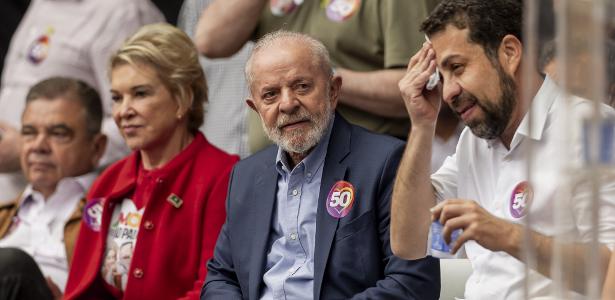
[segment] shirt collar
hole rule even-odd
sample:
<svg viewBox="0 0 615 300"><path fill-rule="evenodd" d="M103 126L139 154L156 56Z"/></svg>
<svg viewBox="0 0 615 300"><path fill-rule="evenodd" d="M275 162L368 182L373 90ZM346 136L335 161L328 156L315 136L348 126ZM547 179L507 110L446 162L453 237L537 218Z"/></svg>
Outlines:
<svg viewBox="0 0 615 300"><path fill-rule="evenodd" d="M535 140L541 140L548 118L548 114L555 99L561 95L561 91L554 81L547 76L544 80L543 83L538 92L535 96L531 104L530 109L523 119L517 130L517 133ZM529 119L531 114L532 120L531 129Z"/></svg>
<svg viewBox="0 0 615 300"><path fill-rule="evenodd" d="M530 109L525 115L515 133L511 142L510 149L514 149L521 141L525 136L535 140L539 140L541 139L546 126L549 112L555 99L561 95L561 89L547 76L544 77L543 83L537 93L534 97L530 105ZM498 139L486 140L489 147L495 147L502 142ZM531 128L531 131L529 119L531 114L532 119Z"/></svg>
<svg viewBox="0 0 615 300"><path fill-rule="evenodd" d="M84 194L88 191L93 182L96 178L98 174L95 172L91 172L80 176L74 177L68 177L64 178L59 181L55 191L50 197L51 198L58 193L62 193L72 188L76 188ZM22 194L20 201L21 202L28 198L34 200L43 199L42 195L37 191L34 190L32 185L28 184Z"/></svg>
<svg viewBox="0 0 615 300"><path fill-rule="evenodd" d="M324 163L324 159L326 156L327 148L330 138L334 121L333 116L323 136L311 153L295 166L295 169L301 165L303 165L305 174L310 175L314 175L320 166ZM283 175L293 171L289 168L288 157L282 149L278 146L278 151L276 157L276 168L279 174ZM309 181L314 176L307 176Z"/></svg>

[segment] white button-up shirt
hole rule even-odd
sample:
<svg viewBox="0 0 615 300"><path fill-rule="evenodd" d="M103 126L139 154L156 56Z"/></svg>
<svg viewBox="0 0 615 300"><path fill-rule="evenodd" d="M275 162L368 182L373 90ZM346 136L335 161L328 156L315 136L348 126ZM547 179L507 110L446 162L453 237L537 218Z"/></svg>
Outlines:
<svg viewBox="0 0 615 300"><path fill-rule="evenodd" d="M489 141L474 136L468 127L462 132L455 154L447 159L442 167L431 177L438 201L453 198L474 200L493 215L513 223L523 224L525 216L519 208L525 205L531 215L531 229L546 236L555 236L569 241L590 242L591 224L590 193L580 185L573 182L575 177L583 168L581 128L583 118L592 110L592 102L571 96L568 104L564 95L550 79L546 78L542 86L532 102L532 119L531 132L527 114L512 139L509 151L498 139ZM503 252L492 252L469 240L464 247L474 271L466 283L466 299L523 299L524 263ZM612 180L601 186L601 206L599 224L599 241L609 245L615 242L615 184ZM534 271L529 272L529 297L552 296L553 281ZM532 190L531 196L525 197L519 193L528 180L527 163L527 146L531 147L533 161L530 186ZM600 106L602 114L613 117L615 113L610 107ZM571 292L570 299L584 298ZM572 187L582 187L573 192Z"/></svg>
<svg viewBox="0 0 615 300"><path fill-rule="evenodd" d="M96 177L96 173L89 173L83 176L72 178L64 178L59 182L55 192L46 200L41 193L33 190L32 185L28 185L22 196L20 207L13 223L14 227L6 237L0 240L0 247L15 247L23 250L33 257L44 275L50 277L63 292L68 274L68 265L64 237L64 228L66 223L73 214L80 200L85 196L87 191Z"/></svg>

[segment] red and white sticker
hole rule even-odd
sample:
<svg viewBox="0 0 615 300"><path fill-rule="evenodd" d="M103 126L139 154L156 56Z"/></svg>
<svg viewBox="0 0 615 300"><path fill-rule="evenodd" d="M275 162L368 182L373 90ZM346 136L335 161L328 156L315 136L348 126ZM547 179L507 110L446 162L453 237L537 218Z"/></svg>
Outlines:
<svg viewBox="0 0 615 300"><path fill-rule="evenodd" d="M518 219L524 217L527 213L531 204L533 196L533 192L528 182L524 181L515 186L511 194L509 205L509 210L512 217Z"/></svg>
<svg viewBox="0 0 615 300"><path fill-rule="evenodd" d="M345 217L349 213L352 208L354 204L355 198L355 190L353 186L350 182L344 181L337 181L331 189L327 197L327 210L330 215L335 218L340 218Z"/></svg>

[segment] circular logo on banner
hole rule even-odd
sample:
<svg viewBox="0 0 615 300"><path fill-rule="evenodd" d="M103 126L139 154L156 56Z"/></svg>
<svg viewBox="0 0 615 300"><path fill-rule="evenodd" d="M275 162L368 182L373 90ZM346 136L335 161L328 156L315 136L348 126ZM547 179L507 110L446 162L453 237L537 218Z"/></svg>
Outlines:
<svg viewBox="0 0 615 300"><path fill-rule="evenodd" d="M287 15L291 13L299 6L303 3L303 0L270 0L270 7L271 13L275 16L283 16Z"/></svg>
<svg viewBox="0 0 615 300"><path fill-rule="evenodd" d="M331 189L327 197L327 210L330 215L335 218L341 218L347 215L351 209L354 203L355 197L355 192L354 188L352 184L346 181L337 181Z"/></svg>
<svg viewBox="0 0 615 300"><path fill-rule="evenodd" d="M527 181L523 181L515 186L512 192L509 205L509 209L512 217L516 218L520 218L526 215L528 211L532 201L533 196L533 192Z"/></svg>
<svg viewBox="0 0 615 300"><path fill-rule="evenodd" d="M84 209L83 216L83 220L88 227L92 230L99 233L102 221L102 215L104 198L95 198L88 201Z"/></svg>
<svg viewBox="0 0 615 300"><path fill-rule="evenodd" d="M327 6L326 10L326 14L329 19L335 22L341 22L345 21L354 15L359 9L361 4L361 0L331 0Z"/></svg>

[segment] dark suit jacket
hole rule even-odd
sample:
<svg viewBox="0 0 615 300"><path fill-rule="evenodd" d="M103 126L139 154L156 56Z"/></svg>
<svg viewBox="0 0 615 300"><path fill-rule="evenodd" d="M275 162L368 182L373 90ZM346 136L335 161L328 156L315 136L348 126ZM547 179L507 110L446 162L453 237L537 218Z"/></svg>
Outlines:
<svg viewBox="0 0 615 300"><path fill-rule="evenodd" d="M375 134L348 123L341 116L336 115L325 160L318 202L314 262L314 299L344 299L353 297L359 299L416 299L421 300L438 299L440 290L439 261L430 257L414 261L403 260L394 256L390 248L389 236L390 202L395 175L404 147L403 142L393 138ZM276 194L278 175L275 166L277 147L272 146L238 163L232 172L227 202L227 218L217 242L213 258L208 264L208 274L201 295L201 299L258 299L262 290L267 254L271 247L269 240ZM355 188L355 203L348 215L340 219L333 218L327 212L325 202L329 191L338 180L349 181Z"/></svg>

